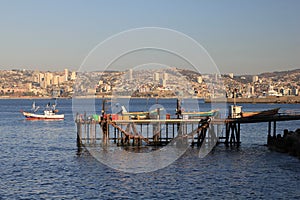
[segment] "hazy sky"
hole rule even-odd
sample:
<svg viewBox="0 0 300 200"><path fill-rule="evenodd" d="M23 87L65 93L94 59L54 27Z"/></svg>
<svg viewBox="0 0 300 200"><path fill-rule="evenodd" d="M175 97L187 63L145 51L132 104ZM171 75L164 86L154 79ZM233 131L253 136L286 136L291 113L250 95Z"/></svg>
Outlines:
<svg viewBox="0 0 300 200"><path fill-rule="evenodd" d="M77 70L89 52L99 43L111 36L125 30L141 27L160 27L172 29L183 33L194 39L206 49L222 73L233 72L237 74L256 74L262 72L300 68L300 1L296 0L185 0L178 1L174 0L113 0L101 1L91 0L87 1L65 0L0 0L0 69L11 69L18 68L48 70L61 70L65 68Z"/></svg>

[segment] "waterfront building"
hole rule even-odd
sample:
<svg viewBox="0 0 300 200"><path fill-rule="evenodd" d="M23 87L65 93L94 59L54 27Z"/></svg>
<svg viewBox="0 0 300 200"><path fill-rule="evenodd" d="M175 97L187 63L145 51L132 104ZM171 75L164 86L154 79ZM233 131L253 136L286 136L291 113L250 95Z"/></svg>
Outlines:
<svg viewBox="0 0 300 200"><path fill-rule="evenodd" d="M298 96L298 88L293 88L291 92L291 95Z"/></svg>
<svg viewBox="0 0 300 200"><path fill-rule="evenodd" d="M254 86L253 86L249 84L248 85L248 97L250 97L254 96L255 92Z"/></svg>
<svg viewBox="0 0 300 200"><path fill-rule="evenodd" d="M31 91L32 89L32 83L28 83L26 84L27 86L28 91Z"/></svg>

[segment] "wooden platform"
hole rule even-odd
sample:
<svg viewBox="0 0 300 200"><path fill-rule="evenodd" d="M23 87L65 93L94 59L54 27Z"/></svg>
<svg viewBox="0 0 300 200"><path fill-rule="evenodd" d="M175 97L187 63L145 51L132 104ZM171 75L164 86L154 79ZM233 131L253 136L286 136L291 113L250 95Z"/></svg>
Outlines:
<svg viewBox="0 0 300 200"><path fill-rule="evenodd" d="M172 139L180 137L188 137L188 141L193 145L201 146L203 142L216 143L215 138L219 142L223 142L227 145L234 145L239 146L241 142L240 140L241 124L256 123L268 123L268 137L270 137L272 133L272 122L273 124L273 137L276 136L276 122L283 121L300 120L300 115L285 115L279 114L274 116L240 118L233 119L231 118L222 119L218 118L212 119L208 126L204 127L199 121L201 119L155 119L133 120L119 120L101 119L101 121L96 121L92 119L88 119L79 117L76 119L77 129L77 144L80 146L90 144L98 144L96 143L106 144L110 143L118 145L164 145L169 143ZM222 130L225 125L225 134Z"/></svg>

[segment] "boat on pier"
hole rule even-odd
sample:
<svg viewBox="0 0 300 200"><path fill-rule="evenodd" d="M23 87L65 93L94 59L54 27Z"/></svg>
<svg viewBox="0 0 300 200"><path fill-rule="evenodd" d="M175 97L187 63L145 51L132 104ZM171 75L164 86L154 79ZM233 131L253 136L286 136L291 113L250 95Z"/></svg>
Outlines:
<svg viewBox="0 0 300 200"><path fill-rule="evenodd" d="M216 117L219 113L219 111L217 110L209 110L211 111L195 112L183 112L180 114L184 117L182 118L191 119L198 119L206 117Z"/></svg>
<svg viewBox="0 0 300 200"><path fill-rule="evenodd" d="M139 120L152 119L158 119L156 118L166 111L162 108L153 109L149 111L144 111L132 112L128 112L125 106L121 106L122 110L121 114L122 118L127 119L131 119L135 120L135 119Z"/></svg>
<svg viewBox="0 0 300 200"><path fill-rule="evenodd" d="M277 108L273 109L267 110L252 112L242 112L241 116L244 118L247 117L257 117L272 116L278 114L278 112L280 108Z"/></svg>
<svg viewBox="0 0 300 200"><path fill-rule="evenodd" d="M267 110L257 111L252 111L246 112L242 111L242 106L232 105L230 107L229 113L229 117L232 118L253 118L264 117L273 116L278 114L280 108L276 108Z"/></svg>

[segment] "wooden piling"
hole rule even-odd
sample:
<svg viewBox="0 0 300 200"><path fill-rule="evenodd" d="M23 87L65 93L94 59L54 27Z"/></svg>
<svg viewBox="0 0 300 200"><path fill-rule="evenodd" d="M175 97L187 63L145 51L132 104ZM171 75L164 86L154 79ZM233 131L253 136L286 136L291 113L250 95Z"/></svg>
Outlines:
<svg viewBox="0 0 300 200"><path fill-rule="evenodd" d="M273 124L273 137L276 137L276 121L274 119Z"/></svg>
<svg viewBox="0 0 300 200"><path fill-rule="evenodd" d="M230 125L229 127L230 123L227 123L225 124L226 128L226 132L225 141L225 145L228 146L229 142L230 127Z"/></svg>
<svg viewBox="0 0 300 200"><path fill-rule="evenodd" d="M77 132L77 147L80 148L82 147L82 123L79 115L77 112L76 116Z"/></svg>

